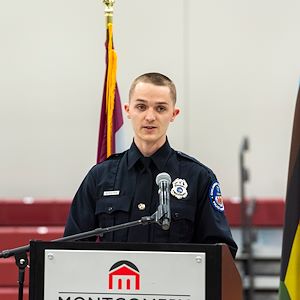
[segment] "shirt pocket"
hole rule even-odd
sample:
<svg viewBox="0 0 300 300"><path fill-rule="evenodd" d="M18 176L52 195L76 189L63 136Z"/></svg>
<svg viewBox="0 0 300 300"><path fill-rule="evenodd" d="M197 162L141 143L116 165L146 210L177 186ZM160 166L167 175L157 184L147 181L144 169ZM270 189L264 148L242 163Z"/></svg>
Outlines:
<svg viewBox="0 0 300 300"><path fill-rule="evenodd" d="M170 236L169 241L179 243L187 243L192 241L194 231L195 215L195 208L192 206L185 200L176 200L170 202L171 213L171 217Z"/></svg>
<svg viewBox="0 0 300 300"><path fill-rule="evenodd" d="M102 197L97 200L95 214L97 218L99 227L103 228L110 227L116 225L125 223L129 221L130 209L131 202L128 196L109 196L105 197ZM114 236L121 235L125 235L126 230L119 230L114 232L109 233L105 233L103 240L112 241L117 238ZM120 234L116 233L120 231ZM123 240L123 238L120 239Z"/></svg>

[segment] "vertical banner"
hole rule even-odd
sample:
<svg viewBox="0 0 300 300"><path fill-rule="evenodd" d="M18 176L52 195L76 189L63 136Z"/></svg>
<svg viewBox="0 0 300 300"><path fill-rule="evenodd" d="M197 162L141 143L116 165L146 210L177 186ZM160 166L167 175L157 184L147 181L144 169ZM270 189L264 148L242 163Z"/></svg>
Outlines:
<svg viewBox="0 0 300 300"><path fill-rule="evenodd" d="M279 300L296 300L300 299L300 227L299 223L300 215L300 85L299 87L294 118L290 156L288 178L286 201L284 230L283 234L282 255L280 279Z"/></svg>
<svg viewBox="0 0 300 300"><path fill-rule="evenodd" d="M115 152L116 146L116 141L115 136L117 131L119 130L123 123L121 102L116 79L117 67L117 55L113 45L113 25L112 21L114 0L103 0L106 7L105 11L107 31L106 38L106 68L101 111L100 116L100 120L97 155L97 163L101 162Z"/></svg>

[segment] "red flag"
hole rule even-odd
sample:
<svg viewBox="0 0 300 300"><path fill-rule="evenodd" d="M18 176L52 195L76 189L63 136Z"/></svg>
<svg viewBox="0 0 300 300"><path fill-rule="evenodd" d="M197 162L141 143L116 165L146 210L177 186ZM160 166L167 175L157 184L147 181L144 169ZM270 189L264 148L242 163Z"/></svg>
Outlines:
<svg viewBox="0 0 300 300"><path fill-rule="evenodd" d="M106 56L106 69L103 93L100 120L100 124L98 142L97 163L101 162L115 152L116 143L115 136L116 132L119 130L123 123L121 103L120 97L116 80L117 56L113 46L112 23L107 24Z"/></svg>

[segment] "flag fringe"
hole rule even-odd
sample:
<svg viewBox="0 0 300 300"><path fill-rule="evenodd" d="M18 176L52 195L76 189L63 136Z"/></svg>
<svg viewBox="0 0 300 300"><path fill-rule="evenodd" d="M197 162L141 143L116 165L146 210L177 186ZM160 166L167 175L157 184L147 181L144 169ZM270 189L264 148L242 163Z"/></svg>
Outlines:
<svg viewBox="0 0 300 300"><path fill-rule="evenodd" d="M115 103L116 78L117 66L117 56L116 52L113 47L113 39L112 22L107 25L108 34L107 55L108 55L107 62L107 67L106 90L106 104L107 126L107 158L112 154L113 140L112 138L113 134L113 115Z"/></svg>

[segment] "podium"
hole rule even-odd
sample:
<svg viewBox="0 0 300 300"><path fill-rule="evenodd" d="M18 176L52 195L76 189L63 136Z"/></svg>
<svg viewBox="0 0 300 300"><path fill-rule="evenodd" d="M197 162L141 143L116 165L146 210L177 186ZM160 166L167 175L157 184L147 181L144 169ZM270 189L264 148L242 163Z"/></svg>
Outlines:
<svg viewBox="0 0 300 300"><path fill-rule="evenodd" d="M30 241L30 281L29 294L30 300L207 300L242 300L242 288L241 279L227 246L223 244L206 245L198 244L151 244L117 243L62 242L50 242Z"/></svg>

